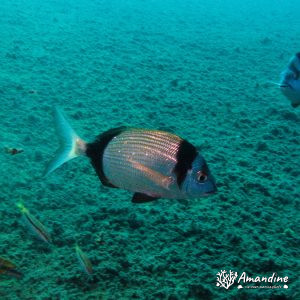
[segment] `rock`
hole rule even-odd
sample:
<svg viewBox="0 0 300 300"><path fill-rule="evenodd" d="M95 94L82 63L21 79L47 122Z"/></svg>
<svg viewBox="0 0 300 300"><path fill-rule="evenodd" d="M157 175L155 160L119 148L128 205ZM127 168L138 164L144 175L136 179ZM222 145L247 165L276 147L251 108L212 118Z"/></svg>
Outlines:
<svg viewBox="0 0 300 300"><path fill-rule="evenodd" d="M258 142L256 145L256 150L259 151L264 151L268 150L268 147L266 143L264 142Z"/></svg>
<svg viewBox="0 0 300 300"><path fill-rule="evenodd" d="M299 117L293 112L287 111L283 111L281 114L284 119L294 121L296 122L299 121Z"/></svg>
<svg viewBox="0 0 300 300"><path fill-rule="evenodd" d="M141 227L142 226L144 226L144 221L142 219L138 219L135 214L132 214L130 217L129 221L128 219L128 223L130 227L130 228L135 229L137 229Z"/></svg>
<svg viewBox="0 0 300 300"><path fill-rule="evenodd" d="M36 150L34 156L34 160L37 162L39 162L43 160L43 156L41 152L42 151Z"/></svg>
<svg viewBox="0 0 300 300"><path fill-rule="evenodd" d="M273 42L272 41L270 38L266 37L262 39L261 38L260 43L263 45L269 45Z"/></svg>
<svg viewBox="0 0 300 300"><path fill-rule="evenodd" d="M175 79L170 82L170 83L172 87L177 87L178 85L178 79Z"/></svg>
<svg viewBox="0 0 300 300"><path fill-rule="evenodd" d="M198 299L202 299L209 300L213 299L212 294L212 292L208 289L203 287L203 285L199 284L193 284L189 286L189 288L188 297L192 297Z"/></svg>

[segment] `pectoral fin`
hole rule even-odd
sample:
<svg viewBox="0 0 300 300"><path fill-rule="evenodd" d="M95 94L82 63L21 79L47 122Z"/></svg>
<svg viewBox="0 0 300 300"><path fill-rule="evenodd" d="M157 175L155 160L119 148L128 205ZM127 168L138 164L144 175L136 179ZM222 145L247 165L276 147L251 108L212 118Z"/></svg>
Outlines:
<svg viewBox="0 0 300 300"><path fill-rule="evenodd" d="M159 199L159 197L155 197L147 195L148 194L139 193L135 193L132 198L132 203L145 203L153 201Z"/></svg>
<svg viewBox="0 0 300 300"><path fill-rule="evenodd" d="M132 163L133 168L134 168L142 172L142 174L150 180L157 185L166 189L169 190L170 186L173 182L173 178L171 176L167 176L140 163L132 159L128 159L128 161Z"/></svg>

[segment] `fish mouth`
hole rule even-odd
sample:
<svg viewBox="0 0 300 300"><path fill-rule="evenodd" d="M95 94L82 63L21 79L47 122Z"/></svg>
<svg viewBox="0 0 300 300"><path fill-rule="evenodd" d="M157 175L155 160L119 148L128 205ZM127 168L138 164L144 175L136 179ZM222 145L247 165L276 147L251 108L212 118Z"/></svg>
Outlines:
<svg viewBox="0 0 300 300"><path fill-rule="evenodd" d="M208 193L208 195L211 195L217 193L218 190L216 182L213 176L212 179L212 189L206 193Z"/></svg>
<svg viewBox="0 0 300 300"><path fill-rule="evenodd" d="M205 192L204 195L208 195L206 196L211 195L217 193L217 189L215 186L215 189L211 191Z"/></svg>

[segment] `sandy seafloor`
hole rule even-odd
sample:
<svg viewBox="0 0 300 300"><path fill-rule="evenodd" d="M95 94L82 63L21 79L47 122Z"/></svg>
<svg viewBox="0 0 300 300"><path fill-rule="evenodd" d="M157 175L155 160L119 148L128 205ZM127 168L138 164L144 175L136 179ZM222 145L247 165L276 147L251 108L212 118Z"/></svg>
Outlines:
<svg viewBox="0 0 300 300"><path fill-rule="evenodd" d="M300 22L298 1L216 1L115 1L75 1L1 0L0 5L0 137L0 146L24 148L24 153L12 156L0 151L1 174L0 183L0 256L11 259L24 274L23 279L0 276L0 299L169 299L300 299L299 287L300 108L294 109L275 86L268 84L267 80L278 81L280 73L291 56L299 50ZM132 205L130 192L102 187L88 160L82 157L68 163L46 178L41 178L45 165L53 155L58 143L52 121L53 106L61 107L79 134L88 141L107 129L123 125L169 130L187 139L199 147L217 180L219 190L217 194L206 198L182 201L162 199L148 204ZM217 272L232 270L252 276L269 276L274 272L283 277L289 276L288 289L237 289L236 283L227 290L216 286ZM27 229L15 204L21 198L34 216L50 229L54 242L50 247L34 238ZM95 275L90 279L81 271L74 250L76 240L93 262ZM103 243L96 242L100 233Z"/></svg>

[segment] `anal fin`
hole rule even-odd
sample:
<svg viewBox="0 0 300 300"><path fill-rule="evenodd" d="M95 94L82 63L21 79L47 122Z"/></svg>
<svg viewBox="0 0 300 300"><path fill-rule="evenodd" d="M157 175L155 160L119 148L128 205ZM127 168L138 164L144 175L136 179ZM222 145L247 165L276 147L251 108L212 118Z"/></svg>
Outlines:
<svg viewBox="0 0 300 300"><path fill-rule="evenodd" d="M159 197L155 197L147 195L148 194L139 193L135 193L132 198L132 203L145 203L153 201L159 199Z"/></svg>

